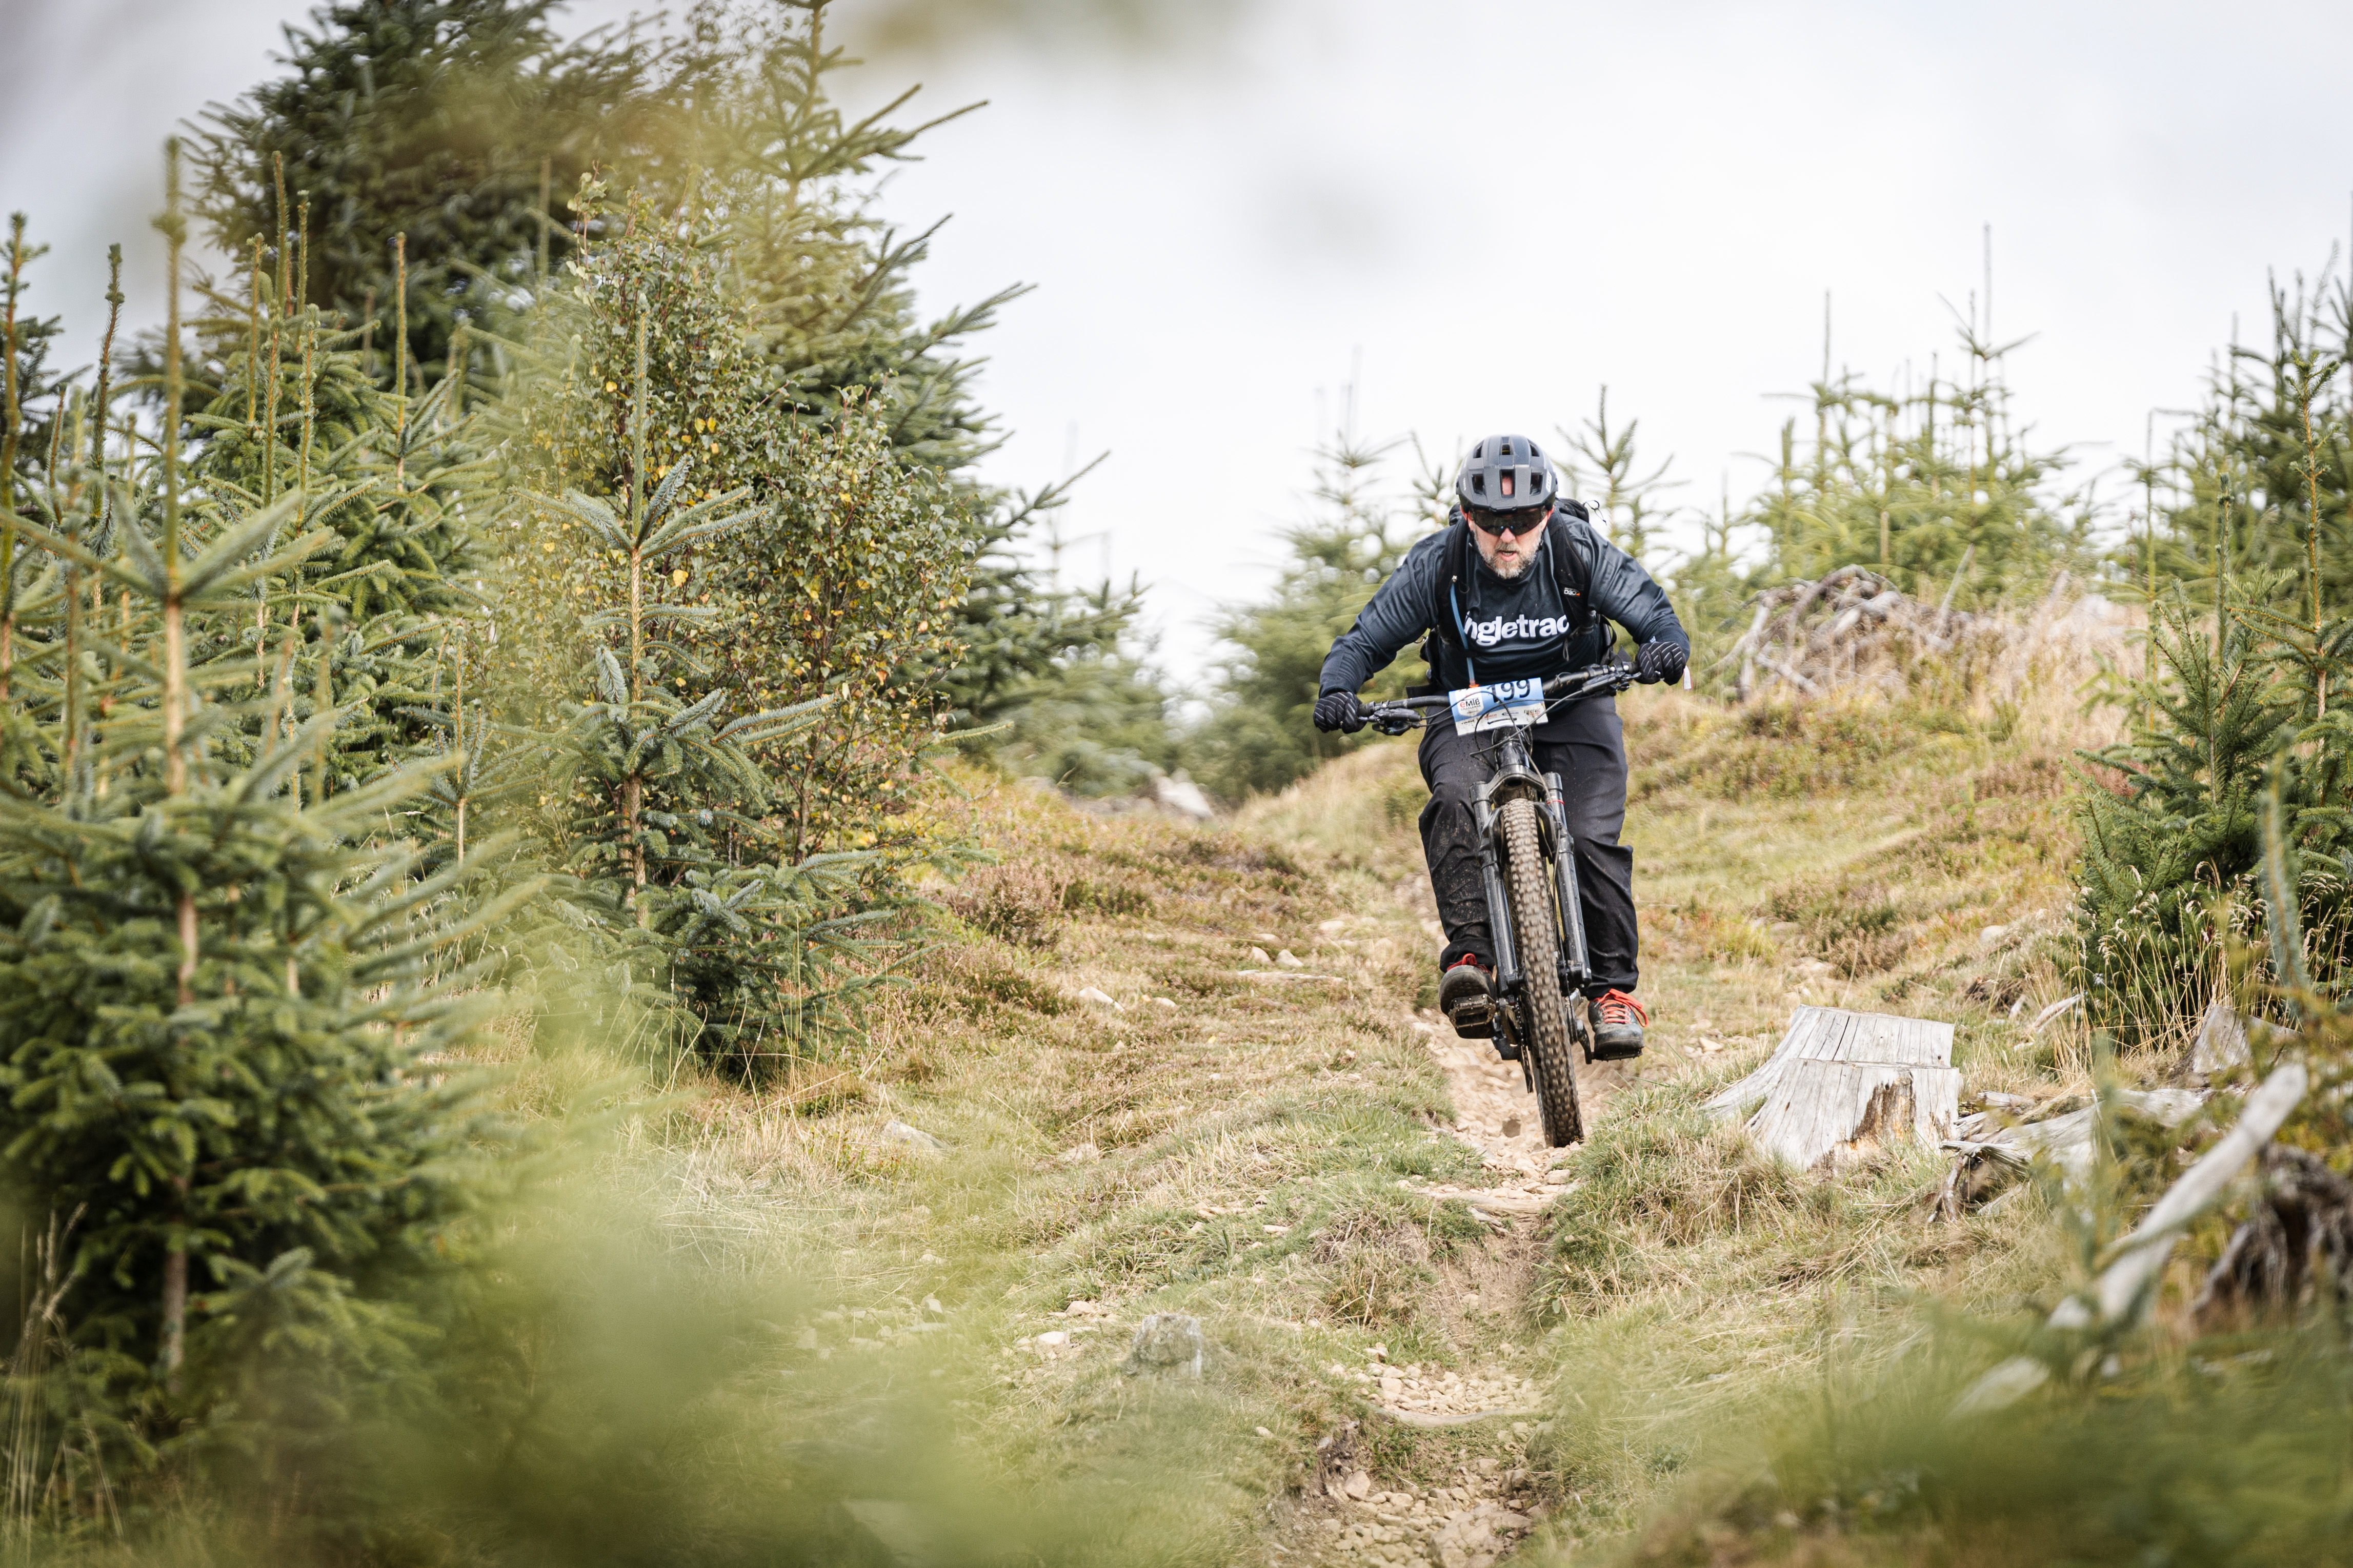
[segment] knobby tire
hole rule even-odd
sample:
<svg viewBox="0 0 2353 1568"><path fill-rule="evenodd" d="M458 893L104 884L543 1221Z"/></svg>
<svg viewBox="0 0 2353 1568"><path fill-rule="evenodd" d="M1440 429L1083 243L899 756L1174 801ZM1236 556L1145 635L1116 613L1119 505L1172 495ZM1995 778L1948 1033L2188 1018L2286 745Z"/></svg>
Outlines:
<svg viewBox="0 0 2353 1568"><path fill-rule="evenodd" d="M1554 908L1555 882L1552 868L1544 855L1537 808L1532 801L1518 799L1505 802L1499 814L1505 857L1505 882L1523 979L1526 1030L1523 1050L1528 1054L1547 1144L1557 1149L1577 1142L1583 1133L1567 1008L1558 982L1558 923Z"/></svg>

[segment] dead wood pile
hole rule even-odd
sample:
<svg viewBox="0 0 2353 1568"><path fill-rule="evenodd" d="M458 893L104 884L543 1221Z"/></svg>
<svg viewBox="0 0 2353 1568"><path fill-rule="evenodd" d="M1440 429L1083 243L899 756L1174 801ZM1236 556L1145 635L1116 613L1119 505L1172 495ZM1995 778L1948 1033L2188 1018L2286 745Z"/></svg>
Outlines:
<svg viewBox="0 0 2353 1568"><path fill-rule="evenodd" d="M2008 697L2042 664L2079 667L2079 674L2125 657L2129 615L2100 595L2080 591L2068 573L2059 573L2031 615L1960 610L1915 598L1877 571L1848 564L1816 581L1767 589L1757 595L1749 627L1704 674L1735 668L1737 698L1778 694L1811 697L1843 688L1899 695L1910 687L1915 668L1931 665L1947 679L1957 677L1972 689Z"/></svg>
<svg viewBox="0 0 2353 1568"><path fill-rule="evenodd" d="M2296 1306L2316 1290L2340 1301L2353 1285L2353 1183L2334 1173L2321 1157L2302 1148L2267 1146L2262 1155L2260 1197L2210 1273L2194 1311L2202 1318L2235 1308L2247 1311Z"/></svg>
<svg viewBox="0 0 2353 1568"><path fill-rule="evenodd" d="M1915 599L1882 574L1860 565L1847 565L1817 581L1767 589L1757 595L1751 625L1715 668L1737 664L1736 693L1742 700L1777 689L1812 696L1835 688L1864 685L1896 692L1905 687L1907 669L1925 656L1947 660L1999 654L2017 637L2020 627L2001 616L1961 611Z"/></svg>

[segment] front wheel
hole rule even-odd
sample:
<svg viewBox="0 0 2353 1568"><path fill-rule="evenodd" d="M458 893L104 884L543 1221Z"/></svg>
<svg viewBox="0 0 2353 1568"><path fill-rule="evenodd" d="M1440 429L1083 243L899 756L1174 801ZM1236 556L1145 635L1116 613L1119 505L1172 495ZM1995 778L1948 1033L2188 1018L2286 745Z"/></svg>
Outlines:
<svg viewBox="0 0 2353 1568"><path fill-rule="evenodd" d="M1559 922L1554 910L1555 879L1543 850L1537 808L1532 801L1517 799L1504 803L1499 815L1504 852L1506 889L1523 977L1527 1027L1525 1047L1548 1144L1556 1148L1575 1143L1583 1136L1568 1011L1559 986L1557 954Z"/></svg>

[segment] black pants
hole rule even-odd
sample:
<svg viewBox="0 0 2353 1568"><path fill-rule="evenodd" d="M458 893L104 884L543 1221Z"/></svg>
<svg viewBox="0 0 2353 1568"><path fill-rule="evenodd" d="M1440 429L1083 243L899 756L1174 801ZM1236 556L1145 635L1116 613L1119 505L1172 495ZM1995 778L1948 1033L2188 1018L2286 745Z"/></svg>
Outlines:
<svg viewBox="0 0 2353 1568"><path fill-rule="evenodd" d="M1612 988L1630 993L1636 988L1639 936L1632 891L1632 850L1618 843L1624 818L1628 773L1621 726L1613 700L1577 702L1535 731L1536 769L1561 775L1567 827L1572 836L1594 996ZM1494 956L1471 801L1493 773L1493 734L1460 735L1443 716L1425 731L1419 750L1420 771L1432 795L1419 821L1446 943L1441 968L1469 952L1492 965Z"/></svg>

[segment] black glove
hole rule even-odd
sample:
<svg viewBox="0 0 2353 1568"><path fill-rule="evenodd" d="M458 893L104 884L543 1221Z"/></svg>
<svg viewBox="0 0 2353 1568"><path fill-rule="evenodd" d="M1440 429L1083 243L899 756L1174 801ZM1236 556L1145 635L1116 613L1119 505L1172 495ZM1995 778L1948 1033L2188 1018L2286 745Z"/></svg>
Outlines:
<svg viewBox="0 0 2353 1568"><path fill-rule="evenodd" d="M1327 732L1338 731L1353 734L1362 730L1366 722L1366 710L1355 693L1343 690L1324 691L1314 709L1314 721L1317 730Z"/></svg>
<svg viewBox="0 0 2353 1568"><path fill-rule="evenodd" d="M1675 682L1682 678L1687 662L1687 649L1682 645L1670 639L1657 638L1641 646L1638 652L1636 666L1638 681L1647 684Z"/></svg>

